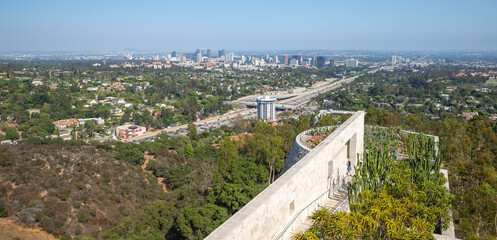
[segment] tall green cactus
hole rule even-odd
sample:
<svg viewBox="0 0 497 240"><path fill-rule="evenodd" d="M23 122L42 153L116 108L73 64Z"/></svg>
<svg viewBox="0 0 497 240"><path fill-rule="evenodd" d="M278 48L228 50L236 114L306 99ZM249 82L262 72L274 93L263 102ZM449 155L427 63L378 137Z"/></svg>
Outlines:
<svg viewBox="0 0 497 240"><path fill-rule="evenodd" d="M439 180L439 173L442 159L441 154L437 153L436 143L433 138L427 136L423 134L415 135L411 134L407 139L407 148L409 159L409 164L411 172L412 181L418 183L429 181L434 181L434 182Z"/></svg>
<svg viewBox="0 0 497 240"><path fill-rule="evenodd" d="M379 191L383 186L389 182L389 178L393 165L393 155L391 150L397 151L402 141L406 147L411 175L412 181L418 183L428 181L439 181L439 174L441 163L441 155L437 152L439 148L433 138L422 134L401 133L400 128L382 128L371 126L366 129L365 141L367 146L365 150L362 165L357 165L355 171L356 173L353 178L348 187L349 202L355 202L359 193L363 190L368 190L374 193Z"/></svg>
<svg viewBox="0 0 497 240"><path fill-rule="evenodd" d="M322 127L314 128L309 131L310 134L314 136L316 135L320 135L324 133L326 133L328 135L338 128L338 125L334 125L330 126L326 126Z"/></svg>
<svg viewBox="0 0 497 240"><path fill-rule="evenodd" d="M355 202L359 193L364 190L368 190L375 193L380 191L384 185L388 183L390 173L393 167L393 157L388 150L382 150L377 146L369 142L367 148L364 152L363 164L355 167L355 176L349 184L348 189L349 202Z"/></svg>

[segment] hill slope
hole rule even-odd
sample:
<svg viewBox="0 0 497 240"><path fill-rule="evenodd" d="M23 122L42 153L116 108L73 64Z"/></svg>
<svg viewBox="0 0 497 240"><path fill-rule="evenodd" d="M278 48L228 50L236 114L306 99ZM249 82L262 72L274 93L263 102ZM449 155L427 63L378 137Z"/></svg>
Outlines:
<svg viewBox="0 0 497 240"><path fill-rule="evenodd" d="M126 162L117 160L108 153L91 146L32 145L22 144L23 145L0 146L0 216L7 216L29 226L37 226L55 235L62 235L67 233L73 235L91 235L96 236L99 231L115 225L124 217L148 202L163 198L164 194L154 178L149 173L144 173L140 167Z"/></svg>

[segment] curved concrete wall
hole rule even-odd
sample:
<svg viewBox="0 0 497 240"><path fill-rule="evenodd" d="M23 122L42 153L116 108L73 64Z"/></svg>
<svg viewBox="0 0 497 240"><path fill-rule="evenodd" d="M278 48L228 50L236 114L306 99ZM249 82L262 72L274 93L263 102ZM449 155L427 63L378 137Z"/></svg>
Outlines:
<svg viewBox="0 0 497 240"><path fill-rule="evenodd" d="M290 168L274 182L239 211L209 235L206 239L275 239L285 228L299 212L321 196L330 188L330 178L339 179L347 174L347 142L350 141L349 150L350 161L355 165L357 158L362 159L364 132L364 111L359 111L352 116L321 143ZM313 213L310 211L305 213L307 216ZM291 236L284 236L285 240Z"/></svg>
<svg viewBox="0 0 497 240"><path fill-rule="evenodd" d="M309 130L303 132L298 135L297 136L292 146L288 156L285 162L285 164L280 174L278 175L280 176L293 166L301 159L311 151L311 149L305 146L301 141L301 137L306 134Z"/></svg>

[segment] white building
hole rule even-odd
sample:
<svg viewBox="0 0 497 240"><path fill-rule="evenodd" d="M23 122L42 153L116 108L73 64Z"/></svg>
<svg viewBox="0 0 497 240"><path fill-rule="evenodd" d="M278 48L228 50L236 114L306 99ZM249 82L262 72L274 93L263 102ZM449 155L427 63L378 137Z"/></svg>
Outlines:
<svg viewBox="0 0 497 240"><path fill-rule="evenodd" d="M258 118L261 119L271 120L275 120L275 108L276 98L268 96L263 96L265 97L261 97L257 98L257 106Z"/></svg>
<svg viewBox="0 0 497 240"><path fill-rule="evenodd" d="M296 59L291 59L290 61L290 65L293 66L298 66L299 64L298 60Z"/></svg>
<svg viewBox="0 0 497 240"><path fill-rule="evenodd" d="M105 124L105 120L99 117L100 118L87 118L77 119L79 124L80 125L84 125L86 121L94 121L92 122L96 125L101 125Z"/></svg>
<svg viewBox="0 0 497 240"><path fill-rule="evenodd" d="M229 52L226 56L226 62L229 62L230 63L234 61L235 54L232 52L230 54Z"/></svg>
<svg viewBox="0 0 497 240"><path fill-rule="evenodd" d="M132 125L121 125L123 126L118 126L115 130L115 135L120 139L125 139L142 135L146 132L146 128L142 126Z"/></svg>
<svg viewBox="0 0 497 240"><path fill-rule="evenodd" d="M345 62L346 67L358 67L358 60L356 59L347 59Z"/></svg>
<svg viewBox="0 0 497 240"><path fill-rule="evenodd" d="M32 84L35 86L42 86L43 84L43 82L39 80L36 80L32 81Z"/></svg>
<svg viewBox="0 0 497 240"><path fill-rule="evenodd" d="M200 63L202 60L202 55L200 52L196 54L196 59L197 63Z"/></svg>
<svg viewBox="0 0 497 240"><path fill-rule="evenodd" d="M98 91L99 87L88 87L87 90L90 91Z"/></svg>

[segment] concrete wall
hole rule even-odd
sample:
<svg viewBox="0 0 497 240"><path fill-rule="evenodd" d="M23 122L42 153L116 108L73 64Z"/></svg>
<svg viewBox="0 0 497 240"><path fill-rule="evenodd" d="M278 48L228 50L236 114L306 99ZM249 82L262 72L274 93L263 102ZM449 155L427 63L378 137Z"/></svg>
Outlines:
<svg viewBox="0 0 497 240"><path fill-rule="evenodd" d="M206 239L275 239L296 215L301 210L327 191L330 187L331 182L337 181L341 177L345 176L347 167L347 150L346 143L350 140L349 154L351 162L355 165L357 158L357 153L362 160L364 132L364 111L359 111L352 116L321 143L274 182L239 211L209 235ZM313 211L307 211L305 215L310 215Z"/></svg>
<svg viewBox="0 0 497 240"><path fill-rule="evenodd" d="M293 166L301 159L311 151L311 149L305 146L301 141L301 137L306 134L309 130L308 130L299 134L295 139L288 156L285 162L285 164L283 168L278 177L285 173L287 171Z"/></svg>

